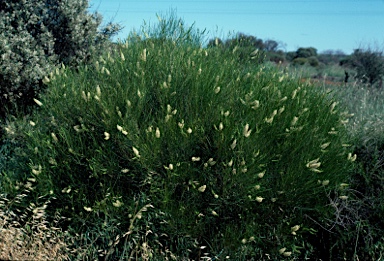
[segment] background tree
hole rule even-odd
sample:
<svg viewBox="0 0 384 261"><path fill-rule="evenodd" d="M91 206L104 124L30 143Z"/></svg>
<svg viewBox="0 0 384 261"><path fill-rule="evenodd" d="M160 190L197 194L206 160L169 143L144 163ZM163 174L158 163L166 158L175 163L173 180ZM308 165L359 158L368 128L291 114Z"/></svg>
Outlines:
<svg viewBox="0 0 384 261"><path fill-rule="evenodd" d="M317 49L312 47L304 48L300 47L302 48L298 48L298 50L296 52L296 58L303 58L316 57L317 55Z"/></svg>
<svg viewBox="0 0 384 261"><path fill-rule="evenodd" d="M346 58L348 56L341 50L325 50L318 55L318 61L327 65L330 64L339 64L339 63L341 60Z"/></svg>
<svg viewBox="0 0 384 261"><path fill-rule="evenodd" d="M315 67L319 65L319 62L317 56L317 49L313 47L306 47L308 48L299 47L296 52L288 52L287 55L287 59L293 63L295 65L303 65L307 63L312 66Z"/></svg>
<svg viewBox="0 0 384 261"><path fill-rule="evenodd" d="M76 66L82 63L90 63L93 56L100 54L107 46L111 37L121 29L118 25L110 23L101 28L102 17L98 13L92 14L88 13L88 0L47 0L25 1L10 1L0 0L0 8L0 102L2 106L0 110L0 118L4 117L7 111L24 110L32 103L33 99L42 88L42 79L56 68L57 64Z"/></svg>
<svg viewBox="0 0 384 261"><path fill-rule="evenodd" d="M264 42L264 49L269 52L277 52L279 49L279 43L277 41L271 40L270 39L265 41Z"/></svg>
<svg viewBox="0 0 384 261"><path fill-rule="evenodd" d="M384 75L384 60L383 51L377 49L375 50L370 47L364 48L355 49L352 55L341 61L340 64L342 65L356 70L356 78L360 80L364 83L367 83L371 85L378 83L381 85L382 79Z"/></svg>

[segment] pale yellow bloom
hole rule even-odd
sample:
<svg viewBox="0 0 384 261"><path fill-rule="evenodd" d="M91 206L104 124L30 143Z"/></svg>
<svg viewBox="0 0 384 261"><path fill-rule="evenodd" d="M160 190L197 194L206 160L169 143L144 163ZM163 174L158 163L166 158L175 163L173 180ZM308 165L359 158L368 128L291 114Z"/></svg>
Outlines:
<svg viewBox="0 0 384 261"><path fill-rule="evenodd" d="M48 162L52 165L57 165L57 163L55 159L51 158L49 158Z"/></svg>
<svg viewBox="0 0 384 261"><path fill-rule="evenodd" d="M262 187L259 185L255 185L255 189L258 190Z"/></svg>
<svg viewBox="0 0 384 261"><path fill-rule="evenodd" d="M190 128L188 128L187 131L187 133L191 134L192 133L192 129Z"/></svg>
<svg viewBox="0 0 384 261"><path fill-rule="evenodd" d="M319 147L323 150L326 149L331 143L332 142L328 142L323 144Z"/></svg>
<svg viewBox="0 0 384 261"><path fill-rule="evenodd" d="M232 143L230 147L231 147L232 150L235 149L235 148L237 144L237 140L235 139Z"/></svg>
<svg viewBox="0 0 384 261"><path fill-rule="evenodd" d="M231 159L228 163L227 165L230 167L232 167L233 163L233 159Z"/></svg>
<svg viewBox="0 0 384 261"><path fill-rule="evenodd" d="M334 127L330 129L332 130L327 133L331 135L336 135L338 133L335 129Z"/></svg>
<svg viewBox="0 0 384 261"><path fill-rule="evenodd" d="M339 196L340 199L344 200L348 199L348 196L342 195L344 196Z"/></svg>
<svg viewBox="0 0 384 261"><path fill-rule="evenodd" d="M200 157L192 157L192 161L196 162L199 161L200 161Z"/></svg>
<svg viewBox="0 0 384 261"><path fill-rule="evenodd" d="M203 192L205 191L207 186L205 185L204 185L200 187L199 186L198 191Z"/></svg>
<svg viewBox="0 0 384 261"><path fill-rule="evenodd" d="M259 108L260 104L261 103L257 100L256 100L249 105L252 105L252 107L250 108L255 109Z"/></svg>
<svg viewBox="0 0 384 261"><path fill-rule="evenodd" d="M255 198L256 201L260 203L265 199L263 198L258 196L258 197Z"/></svg>
<svg viewBox="0 0 384 261"><path fill-rule="evenodd" d="M91 209L93 208L89 207L84 206L84 210L88 211L86 212L90 212L93 210Z"/></svg>
<svg viewBox="0 0 384 261"><path fill-rule="evenodd" d="M122 131L123 129L123 127L119 125L117 125L117 130Z"/></svg>
<svg viewBox="0 0 384 261"><path fill-rule="evenodd" d="M346 183L342 183L341 182L340 187L343 189L348 186L350 185Z"/></svg>
<svg viewBox="0 0 384 261"><path fill-rule="evenodd" d="M46 84L50 82L50 79L46 76L45 75L42 81L45 85Z"/></svg>
<svg viewBox="0 0 384 261"><path fill-rule="evenodd" d="M70 185L69 187L63 189L62 192L63 193L68 193L66 194L70 193L71 189Z"/></svg>
<svg viewBox="0 0 384 261"><path fill-rule="evenodd" d="M216 161L213 160L213 158L211 158L208 160L208 164L212 166L216 164Z"/></svg>
<svg viewBox="0 0 384 261"><path fill-rule="evenodd" d="M265 118L265 122L268 123L272 123L275 115L277 114L277 110L274 110L270 117L269 118Z"/></svg>
<svg viewBox="0 0 384 261"><path fill-rule="evenodd" d="M34 98L33 101L34 99L34 101L38 106L42 106L44 104L38 100Z"/></svg>
<svg viewBox="0 0 384 261"><path fill-rule="evenodd" d="M134 147L132 147L132 149L134 153L136 156L137 157L139 158L140 156L138 149L137 149Z"/></svg>
<svg viewBox="0 0 384 261"><path fill-rule="evenodd" d="M121 172L124 173L128 173L129 171L129 169L122 169Z"/></svg>
<svg viewBox="0 0 384 261"><path fill-rule="evenodd" d="M110 134L108 132L104 132L105 138L103 139L108 140L110 139Z"/></svg>
<svg viewBox="0 0 384 261"><path fill-rule="evenodd" d="M293 100L296 96L298 90L296 88L292 93L291 99L292 98Z"/></svg>
<svg viewBox="0 0 384 261"><path fill-rule="evenodd" d="M58 142L58 139L56 135L54 135L56 134L52 132L51 135L54 141L54 142Z"/></svg>
<svg viewBox="0 0 384 261"><path fill-rule="evenodd" d="M306 165L306 167L312 169L310 170L318 169L320 167L321 163L320 161L319 163L319 158L317 158L317 159L309 161Z"/></svg>
<svg viewBox="0 0 384 261"><path fill-rule="evenodd" d="M247 123L244 128L243 130L243 134L246 138L249 137L252 131L252 130L249 129L249 124Z"/></svg>
<svg viewBox="0 0 384 261"><path fill-rule="evenodd" d="M298 225L294 225L296 226L291 227L291 231L294 232L298 231L300 228L300 226Z"/></svg>
<svg viewBox="0 0 384 261"><path fill-rule="evenodd" d="M259 178L263 178L263 177L265 174L266 170L264 170L264 171L257 174L257 175Z"/></svg>
<svg viewBox="0 0 384 261"><path fill-rule="evenodd" d="M286 248L284 247L283 249L282 247L279 251L280 254L283 254L285 252Z"/></svg>
<svg viewBox="0 0 384 261"><path fill-rule="evenodd" d="M123 204L124 203L118 200L116 200L116 201L112 203L114 207L118 208L122 206Z"/></svg>
<svg viewBox="0 0 384 261"><path fill-rule="evenodd" d="M330 112L333 113L334 113L334 109L335 107L338 103L337 102L333 102L330 107Z"/></svg>
<svg viewBox="0 0 384 261"><path fill-rule="evenodd" d="M220 90L220 86L216 87L214 91L216 95L217 94L219 93L221 89Z"/></svg>
<svg viewBox="0 0 384 261"><path fill-rule="evenodd" d="M322 185L325 186L329 184L329 180L324 180L323 182L322 180Z"/></svg>
<svg viewBox="0 0 384 261"><path fill-rule="evenodd" d="M291 126L295 126L298 120L298 117L295 116L292 120L291 122Z"/></svg>
<svg viewBox="0 0 384 261"><path fill-rule="evenodd" d="M217 214L218 213L213 210L211 211L212 215L216 216L220 216Z"/></svg>
<svg viewBox="0 0 384 261"><path fill-rule="evenodd" d="M145 63L147 59L147 51L145 48L142 52L141 58Z"/></svg>
<svg viewBox="0 0 384 261"><path fill-rule="evenodd" d="M286 257L287 257L291 256L292 252L285 252L282 254Z"/></svg>
<svg viewBox="0 0 384 261"><path fill-rule="evenodd" d="M28 123L32 126L35 126L37 124L35 122L31 121Z"/></svg>
<svg viewBox="0 0 384 261"><path fill-rule="evenodd" d="M352 153L348 153L348 158L347 159L352 162L354 162L356 160L357 156L355 153L352 157Z"/></svg>
<svg viewBox="0 0 384 261"><path fill-rule="evenodd" d="M32 168L32 172L34 175L38 175L42 172L42 168L40 164L37 168L38 169Z"/></svg>

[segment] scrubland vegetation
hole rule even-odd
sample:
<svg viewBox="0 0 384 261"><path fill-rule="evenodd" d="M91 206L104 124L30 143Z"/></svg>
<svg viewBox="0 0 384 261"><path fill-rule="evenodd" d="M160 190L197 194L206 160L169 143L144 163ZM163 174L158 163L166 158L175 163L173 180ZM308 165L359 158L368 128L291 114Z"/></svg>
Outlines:
<svg viewBox="0 0 384 261"><path fill-rule="evenodd" d="M250 47L237 37L228 44L213 39L206 47L202 41L204 34L193 27L185 27L181 21L173 16L159 19L159 25L133 32L122 42L112 45L103 53L95 53L87 63L82 62L73 66L64 62L53 64L53 70L42 77L38 94L30 98L35 104L34 109L21 110L17 104L10 106L2 124L0 164L0 230L0 259L114 260L380 260L384 254L383 193L383 90L366 80L334 85L345 73L340 64L292 63L273 63L264 61L271 54ZM314 49L297 51L314 56ZM356 66L349 69L358 71Z"/></svg>

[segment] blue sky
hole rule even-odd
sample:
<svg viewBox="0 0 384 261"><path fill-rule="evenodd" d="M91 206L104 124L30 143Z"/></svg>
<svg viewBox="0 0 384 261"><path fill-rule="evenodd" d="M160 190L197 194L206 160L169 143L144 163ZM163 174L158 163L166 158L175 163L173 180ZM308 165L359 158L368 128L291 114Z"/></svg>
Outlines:
<svg viewBox="0 0 384 261"><path fill-rule="evenodd" d="M275 0L203 0L171 1L163 0L153 1L143 0L139 1L129 0L90 0L90 11L98 11L103 17L105 22L112 20L125 27L118 37L124 39L132 29L138 30L144 21L153 24L157 22L156 14L167 14L171 9L190 26L194 23L198 29L207 29L212 37L224 38L230 33L242 32L264 40L269 39L284 42L286 51L292 51L300 47L315 47L320 52L327 50L341 50L348 54L361 45L374 44L384 47L384 0Z"/></svg>

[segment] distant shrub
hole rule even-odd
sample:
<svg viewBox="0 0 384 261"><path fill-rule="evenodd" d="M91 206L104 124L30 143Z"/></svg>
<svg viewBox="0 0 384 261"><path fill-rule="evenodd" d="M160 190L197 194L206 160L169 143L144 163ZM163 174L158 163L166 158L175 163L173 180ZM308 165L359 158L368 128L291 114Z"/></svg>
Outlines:
<svg viewBox="0 0 384 261"><path fill-rule="evenodd" d="M0 112L0 117L4 117L7 111L15 112L17 108L22 110L25 105L29 104L42 87L42 80L60 63L72 66L76 66L84 62L91 62L91 56L100 54L108 42L109 38L119 30L118 26L111 23L98 30L101 23L101 16L97 14L91 14L87 13L88 1L84 0L58 1L42 0L36 1L0 1L0 53L1 57L0 66L0 101L1 105Z"/></svg>
<svg viewBox="0 0 384 261"><path fill-rule="evenodd" d="M308 58L307 61L310 66L315 67L319 66L319 62L317 58L317 57L312 56Z"/></svg>
<svg viewBox="0 0 384 261"><path fill-rule="evenodd" d="M382 87L382 82L384 75L384 60L383 51L379 50L375 50L371 48L361 48L354 50L352 55L342 60L339 64L355 69L357 73L356 78L360 80L364 83L367 83L371 85L378 83L380 84L380 87Z"/></svg>
<svg viewBox="0 0 384 261"><path fill-rule="evenodd" d="M309 61L305 58L295 58L292 62L293 65L304 65Z"/></svg>
<svg viewBox="0 0 384 261"><path fill-rule="evenodd" d="M298 48L298 50L296 52L296 58L303 58L316 57L317 55L317 49L312 47L304 48L300 47L302 48Z"/></svg>
<svg viewBox="0 0 384 261"><path fill-rule="evenodd" d="M160 257L174 253L180 259L200 259L205 256L227 255L236 260L247 260L268 254L275 259L286 256L310 256L314 246L305 238L323 227L330 227L336 210L329 204L333 197L347 199L341 183L347 181L353 155L348 150L342 116L333 100L284 74L258 66L244 70L236 56L217 49L202 49L197 43L170 38L152 39L150 30L146 36L133 35L120 45L117 51L101 58L91 67L79 67L78 72L62 68L50 77L47 92L36 101L41 107L28 119L15 122L18 132L6 134L23 139L28 148L24 153L29 156L30 172L20 172L21 178L14 180L14 184L29 184L31 193L29 200L49 199L51 208L45 211L59 211L71 220L70 226L99 244L97 249L106 249L109 257L127 257L133 252ZM196 32L190 28L186 39L194 39Z"/></svg>

